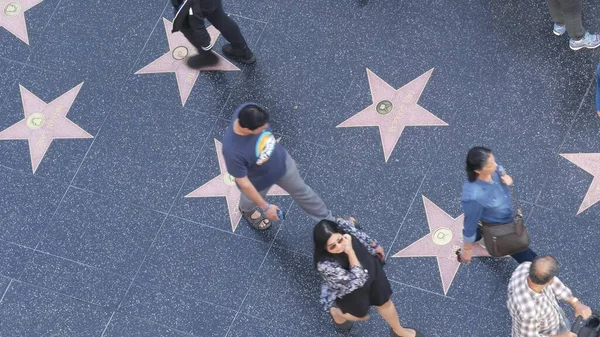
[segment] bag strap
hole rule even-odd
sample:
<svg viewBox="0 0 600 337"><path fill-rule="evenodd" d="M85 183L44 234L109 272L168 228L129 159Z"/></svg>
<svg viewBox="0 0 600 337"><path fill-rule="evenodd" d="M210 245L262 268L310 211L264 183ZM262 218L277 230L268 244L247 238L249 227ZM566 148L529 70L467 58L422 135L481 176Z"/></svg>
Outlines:
<svg viewBox="0 0 600 337"><path fill-rule="evenodd" d="M519 203L517 198L515 197L514 190L514 182L513 185L509 186L509 190L511 194L511 199L513 203L513 204L516 208L517 215L522 216L522 210Z"/></svg>

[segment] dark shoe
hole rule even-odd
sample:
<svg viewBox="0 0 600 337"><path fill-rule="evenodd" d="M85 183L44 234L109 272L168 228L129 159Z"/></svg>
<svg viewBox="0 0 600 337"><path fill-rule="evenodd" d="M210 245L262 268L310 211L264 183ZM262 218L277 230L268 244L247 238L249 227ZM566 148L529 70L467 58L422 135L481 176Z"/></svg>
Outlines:
<svg viewBox="0 0 600 337"><path fill-rule="evenodd" d="M252 51L247 47L240 49L233 48L232 44L225 44L222 48L223 53L227 56L238 60L246 64L251 64L257 61Z"/></svg>
<svg viewBox="0 0 600 337"><path fill-rule="evenodd" d="M405 329L411 329L415 331L415 337L423 337L425 336L416 329L408 327L405 327ZM390 336L393 337L404 337L406 336L401 336L397 334L392 330L394 329L390 329Z"/></svg>
<svg viewBox="0 0 600 337"><path fill-rule="evenodd" d="M210 52L200 52L199 54L189 57L186 62L189 67L193 69L199 69L203 67L214 65L218 62L218 57L214 53Z"/></svg>

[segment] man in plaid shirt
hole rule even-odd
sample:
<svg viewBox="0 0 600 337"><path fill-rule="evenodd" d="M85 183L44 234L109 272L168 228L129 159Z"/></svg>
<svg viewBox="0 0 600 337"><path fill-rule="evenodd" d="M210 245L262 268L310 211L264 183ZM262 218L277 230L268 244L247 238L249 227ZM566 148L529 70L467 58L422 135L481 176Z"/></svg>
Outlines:
<svg viewBox="0 0 600 337"><path fill-rule="evenodd" d="M554 257L546 255L535 258L533 262L526 262L519 265L512 275L508 288L508 296L507 305L512 318L512 337L577 337L577 335L569 331L570 325L563 312L558 305L557 300L563 300L572 305L575 310L576 316L581 316L585 319L591 316L591 309L580 302L577 298L573 297L571 290L562 283L557 276L558 270L558 262Z"/></svg>

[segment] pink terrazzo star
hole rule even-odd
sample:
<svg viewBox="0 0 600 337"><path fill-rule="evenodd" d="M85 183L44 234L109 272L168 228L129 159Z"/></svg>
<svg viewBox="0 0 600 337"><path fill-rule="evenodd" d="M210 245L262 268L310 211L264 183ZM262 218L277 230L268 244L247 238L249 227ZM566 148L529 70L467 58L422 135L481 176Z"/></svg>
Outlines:
<svg viewBox="0 0 600 337"><path fill-rule="evenodd" d="M562 154L560 155L570 161L593 176L592 182L577 213L578 215L589 208L600 200L600 153L575 153L573 154Z"/></svg>
<svg viewBox="0 0 600 337"><path fill-rule="evenodd" d="M464 213L456 218L452 217L424 196L422 196L430 232L430 233L398 252L392 257L436 257L443 286L444 295L446 295L461 264L457 259L456 250L462 247L463 242L462 235ZM473 247L473 257L490 257L489 253L483 248L476 243Z"/></svg>
<svg viewBox="0 0 600 337"><path fill-rule="evenodd" d="M154 61L144 67L134 74L168 73L171 72L175 73L182 105L184 106L194 86L201 71L240 71L240 69L224 58L215 52L211 51L219 58L216 64L196 69L189 68L186 63L187 58L198 53L196 48L189 42L181 32L171 33L172 29L172 23L168 20L163 18L163 22L167 37L169 46L169 51ZM220 32L213 26L209 26L207 30L213 42L220 36Z"/></svg>
<svg viewBox="0 0 600 337"><path fill-rule="evenodd" d="M222 143L215 139L215 146L219 163L220 175L211 180L184 197L225 197L226 199L231 225L233 233L236 230L242 215L239 209L239 202L241 194L235 183L235 181L233 177L227 173L226 168L225 161L222 154ZM288 195L288 193L275 184L267 194L272 196L277 195Z"/></svg>
<svg viewBox="0 0 600 337"><path fill-rule="evenodd" d="M0 27L4 27L8 31L27 44L29 44L29 40L28 35L24 12L42 2L44 0L0 0Z"/></svg>
<svg viewBox="0 0 600 337"><path fill-rule="evenodd" d="M395 89L367 68L367 72L373 104L341 123L336 127L354 127L375 126L379 127L385 160L387 162L403 131L406 126L445 126L449 125L416 103L420 97L431 76L433 69L426 72L399 89Z"/></svg>
<svg viewBox="0 0 600 337"><path fill-rule="evenodd" d="M30 152L33 173L35 173L39 165L53 140L58 139L92 138L94 137L68 119L66 117L83 84L83 82L54 100L47 104L25 88L20 86L22 102L25 118L6 129L0 132L0 140L28 140Z"/></svg>

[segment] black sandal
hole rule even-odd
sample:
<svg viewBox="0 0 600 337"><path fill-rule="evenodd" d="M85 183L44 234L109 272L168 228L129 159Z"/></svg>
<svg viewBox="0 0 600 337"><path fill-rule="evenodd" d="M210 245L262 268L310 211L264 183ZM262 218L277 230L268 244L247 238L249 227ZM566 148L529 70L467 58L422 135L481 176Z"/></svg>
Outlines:
<svg viewBox="0 0 600 337"><path fill-rule="evenodd" d="M353 326L353 322L348 320L340 324L341 323L337 323L331 314L330 315L334 323L339 330L344 331L350 331Z"/></svg>
<svg viewBox="0 0 600 337"><path fill-rule="evenodd" d="M250 212L245 212L240 210L240 211L245 219L251 226L258 230L262 231L266 230L270 228L272 224L272 222L261 213L259 212L260 216L255 219L252 218L252 215L256 212L258 211L254 210ZM263 224L263 226L260 225Z"/></svg>
<svg viewBox="0 0 600 337"><path fill-rule="evenodd" d="M424 337L424 335L417 330L418 329L407 327L404 328L407 329L411 329L415 331L415 337ZM404 337L397 334L390 328L390 336L393 337Z"/></svg>

